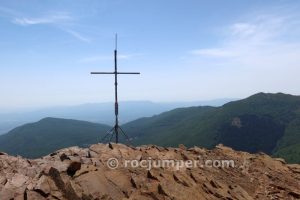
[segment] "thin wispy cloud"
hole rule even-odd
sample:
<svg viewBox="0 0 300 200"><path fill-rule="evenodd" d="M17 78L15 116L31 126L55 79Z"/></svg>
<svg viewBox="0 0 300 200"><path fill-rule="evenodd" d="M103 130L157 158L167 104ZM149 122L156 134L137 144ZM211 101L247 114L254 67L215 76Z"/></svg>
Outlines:
<svg viewBox="0 0 300 200"><path fill-rule="evenodd" d="M91 39L88 38L80 34L80 33L70 29L62 29L73 36L79 40L80 40L84 42L89 42L87 43L91 42Z"/></svg>
<svg viewBox="0 0 300 200"><path fill-rule="evenodd" d="M25 14L24 14L12 9L0 6L0 12L4 13L6 17L11 18L11 22L14 24L26 27L26 26L45 25L50 25L53 27L58 28L64 32L67 33L73 37L83 42L91 42L91 39L74 30L73 25L75 20L74 19L72 15L68 12L52 12L46 13L43 15L36 17L29 17Z"/></svg>
<svg viewBox="0 0 300 200"><path fill-rule="evenodd" d="M233 23L226 28L226 36L221 44L211 47L213 48L198 49L190 51L190 54L200 57L214 57L217 59L227 58L232 58L232 61L238 61L245 64L251 60L255 61L257 65L260 60L262 63L271 57L275 60L287 57L287 55L292 55L295 51L300 52L300 40L292 41L288 40L289 34L294 31L300 31L300 29L292 16L268 15L264 15L262 16L257 16L256 19L247 21ZM277 62L269 63L275 65Z"/></svg>
<svg viewBox="0 0 300 200"><path fill-rule="evenodd" d="M13 21L13 23L24 26L32 25L45 24L59 24L72 20L72 18L69 13L61 12L56 12L58 13L54 13L44 16L35 18L25 17L19 18L15 18Z"/></svg>
<svg viewBox="0 0 300 200"><path fill-rule="evenodd" d="M291 17L276 15L262 15L257 17L253 21L243 22L239 22L232 24L229 28L230 40L241 40L245 41L246 40L251 42L255 42L256 44L261 43L273 42L276 40L280 39L281 36L284 36L286 30L290 29L292 24L291 23L294 19Z"/></svg>
<svg viewBox="0 0 300 200"><path fill-rule="evenodd" d="M299 84L300 64L300 38L296 35L300 34L299 18L298 14L292 15L283 15L280 13L265 15L257 15L257 17L235 22L224 27L224 32L220 33L221 42L208 48L200 48L189 51L186 60L200 72L205 73L206 76L202 78L208 85L215 85L216 88L225 88L228 93L234 94L238 91L245 91L245 96L259 91L270 92L284 92L291 93L296 92ZM221 84L217 86L216 81Z"/></svg>
<svg viewBox="0 0 300 200"><path fill-rule="evenodd" d="M243 23L236 23L231 26L232 34L235 35L246 37L251 35L255 33L257 30L256 31L256 26L253 24L245 23L245 22Z"/></svg>

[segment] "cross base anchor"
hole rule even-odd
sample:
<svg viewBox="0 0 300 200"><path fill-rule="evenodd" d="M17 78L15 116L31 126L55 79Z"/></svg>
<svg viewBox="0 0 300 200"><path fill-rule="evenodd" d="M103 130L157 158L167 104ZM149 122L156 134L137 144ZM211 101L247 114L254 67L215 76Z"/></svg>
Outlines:
<svg viewBox="0 0 300 200"><path fill-rule="evenodd" d="M115 135L116 139L116 143L118 143L119 137L119 133L121 132L126 138L126 139L130 144L130 138L128 136L120 126L116 125L114 127L109 130L106 134L106 135L101 138L100 142L105 142L107 138L108 139L109 137L108 143L110 143L111 142L114 135ZM110 137L107 136L111 135L110 136Z"/></svg>

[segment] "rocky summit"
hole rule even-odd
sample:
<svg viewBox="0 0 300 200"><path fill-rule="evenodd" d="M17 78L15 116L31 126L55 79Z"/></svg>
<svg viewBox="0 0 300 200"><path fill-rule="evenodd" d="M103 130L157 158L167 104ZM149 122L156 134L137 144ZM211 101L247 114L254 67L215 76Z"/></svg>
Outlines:
<svg viewBox="0 0 300 200"><path fill-rule="evenodd" d="M182 145L177 148L165 148L152 145L133 147L115 143L110 144L96 144L86 148L72 147L60 150L42 158L31 160L20 157L14 157L0 152L0 200L43 200L47 199L60 200L89 200L104 199L123 200L127 199L146 200L167 200L176 199L180 200L241 199L245 200L256 199L300 199L300 165L296 164L290 165L285 163L284 159L274 159L263 153L253 154L236 151L222 145L218 145L212 150L195 147L188 149ZM234 165L224 165L224 161L234 162ZM174 161L162 166L163 161Z"/></svg>

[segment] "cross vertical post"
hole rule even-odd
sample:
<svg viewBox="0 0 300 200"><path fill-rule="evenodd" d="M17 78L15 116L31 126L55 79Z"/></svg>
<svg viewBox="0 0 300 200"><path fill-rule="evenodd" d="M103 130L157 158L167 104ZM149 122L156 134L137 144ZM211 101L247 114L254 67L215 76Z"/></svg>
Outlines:
<svg viewBox="0 0 300 200"><path fill-rule="evenodd" d="M121 74L141 74L138 72L118 72L117 65L117 34L116 34L115 38L115 42L114 59L114 72L91 72L91 74L114 74L115 78L115 84L114 82L115 92L115 124L113 128L109 131L108 132L102 139L103 140L110 134L111 134L110 141L114 134L115 134L115 142L118 143L119 141L119 130L126 136L129 141L128 135L127 137L126 133L123 130L119 125L119 120L118 118L119 114L118 95L118 75Z"/></svg>
<svg viewBox="0 0 300 200"><path fill-rule="evenodd" d="M115 75L115 127L114 127L116 136L115 140L117 144L118 142L118 134L119 136L118 131L119 124L118 117L118 87L117 66L117 34L115 38L115 43L114 58Z"/></svg>

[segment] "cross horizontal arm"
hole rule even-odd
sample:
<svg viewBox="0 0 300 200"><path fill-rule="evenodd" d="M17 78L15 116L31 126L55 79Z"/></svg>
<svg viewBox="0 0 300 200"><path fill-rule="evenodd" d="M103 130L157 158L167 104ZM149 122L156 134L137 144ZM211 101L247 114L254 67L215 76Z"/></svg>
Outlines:
<svg viewBox="0 0 300 200"><path fill-rule="evenodd" d="M140 74L140 72L116 72L118 73L114 72L91 72L91 74Z"/></svg>
<svg viewBox="0 0 300 200"><path fill-rule="evenodd" d="M140 74L140 72L117 72L117 74Z"/></svg>
<svg viewBox="0 0 300 200"><path fill-rule="evenodd" d="M91 74L116 74L113 72L91 72Z"/></svg>
<svg viewBox="0 0 300 200"><path fill-rule="evenodd" d="M113 72L91 72L91 74L116 74Z"/></svg>

